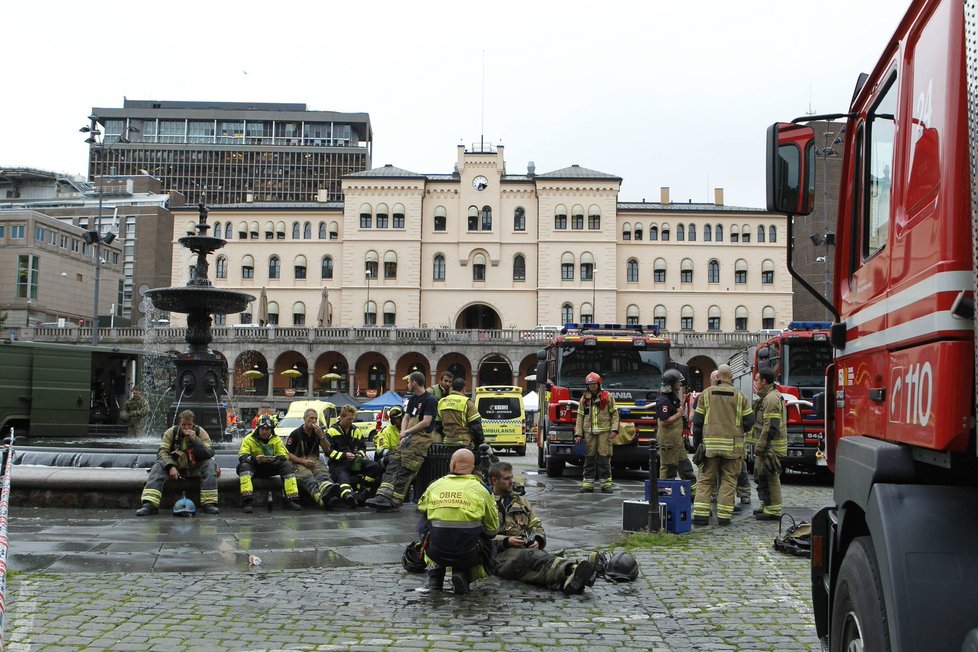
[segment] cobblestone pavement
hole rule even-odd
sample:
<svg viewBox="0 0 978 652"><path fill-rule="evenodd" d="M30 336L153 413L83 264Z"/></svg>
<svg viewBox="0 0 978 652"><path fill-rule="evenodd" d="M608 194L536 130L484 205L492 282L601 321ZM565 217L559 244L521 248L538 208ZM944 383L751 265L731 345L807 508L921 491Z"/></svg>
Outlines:
<svg viewBox="0 0 978 652"><path fill-rule="evenodd" d="M492 577L477 583L469 597L423 591L424 576L405 574L399 563L400 550L413 536L414 510L388 515L302 513L300 520L280 512L255 518L222 514L220 523L193 519L197 534L163 554L168 538L179 537L171 517L141 520L130 514L100 512L73 535L63 515L35 512L11 518L12 576L8 582L6 638L10 650L42 649L425 650L818 650L812 622L807 561L777 553L771 547L778 525L738 515L733 526L698 528L691 534L667 537L666 545L633 550L642 568L639 581L619 585L600 580L582 595L570 596ZM609 549L621 536L621 499L641 497L642 482L637 476L616 478L619 494L577 496L578 471L569 470L566 478L550 479L535 474L533 447L523 459L507 457L528 478L528 492L551 536L551 550L566 545L572 558L594 548ZM785 484L786 511L805 518L832 497L829 485L802 478ZM116 529L140 540L97 547L99 518L106 533ZM160 564L160 557L202 555L212 564ZM275 535L277 549L260 552L251 544L256 532ZM243 561L251 550L269 560L251 571ZM329 550L316 558L304 542L307 534ZM344 526L322 529L322 522L350 524L344 547ZM290 554L303 564L288 564Z"/></svg>

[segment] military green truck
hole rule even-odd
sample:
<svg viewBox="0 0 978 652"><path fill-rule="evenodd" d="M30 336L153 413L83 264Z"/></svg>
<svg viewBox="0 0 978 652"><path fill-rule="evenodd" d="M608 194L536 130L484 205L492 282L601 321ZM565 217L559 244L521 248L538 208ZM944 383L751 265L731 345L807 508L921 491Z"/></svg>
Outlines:
<svg viewBox="0 0 978 652"><path fill-rule="evenodd" d="M110 432L124 427L119 418L121 409L128 398L134 379L141 377L142 351L110 347L16 341L0 341L0 430L5 437L13 426L18 436L28 434L32 437L77 437L101 430Z"/></svg>

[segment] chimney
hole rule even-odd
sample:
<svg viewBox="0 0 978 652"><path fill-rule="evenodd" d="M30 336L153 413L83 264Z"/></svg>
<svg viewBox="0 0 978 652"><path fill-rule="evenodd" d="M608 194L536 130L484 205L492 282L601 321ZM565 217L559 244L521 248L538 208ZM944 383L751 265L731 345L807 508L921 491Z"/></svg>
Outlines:
<svg viewBox="0 0 978 652"><path fill-rule="evenodd" d="M660 204L670 204L669 187L660 187Z"/></svg>
<svg viewBox="0 0 978 652"><path fill-rule="evenodd" d="M723 188L714 188L715 197L714 204L717 206L723 206L724 204Z"/></svg>

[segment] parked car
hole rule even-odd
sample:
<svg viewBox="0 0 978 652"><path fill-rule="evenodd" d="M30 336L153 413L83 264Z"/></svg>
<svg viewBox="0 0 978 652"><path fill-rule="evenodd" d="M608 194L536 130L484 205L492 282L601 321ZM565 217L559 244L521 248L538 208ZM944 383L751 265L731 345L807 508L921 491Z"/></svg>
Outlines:
<svg viewBox="0 0 978 652"><path fill-rule="evenodd" d="M331 402L320 400L295 400L290 404L285 416L277 424L275 428L275 434L279 435L283 440L303 423L303 415L307 409L315 409L319 416L319 424L325 432L337 419L337 407Z"/></svg>

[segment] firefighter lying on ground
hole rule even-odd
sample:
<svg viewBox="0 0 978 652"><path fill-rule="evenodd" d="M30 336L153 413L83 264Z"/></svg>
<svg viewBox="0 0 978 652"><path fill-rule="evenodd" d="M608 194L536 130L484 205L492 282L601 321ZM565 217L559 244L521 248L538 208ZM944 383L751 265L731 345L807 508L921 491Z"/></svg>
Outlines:
<svg viewBox="0 0 978 652"><path fill-rule="evenodd" d="M285 497L284 507L291 510L300 510L295 468L288 460L288 452L280 437L274 434L274 423L270 415L265 414L260 417L255 430L243 439L239 451L239 463L237 467L243 511L250 514L253 510L253 477L266 478L278 475L282 478Z"/></svg>

